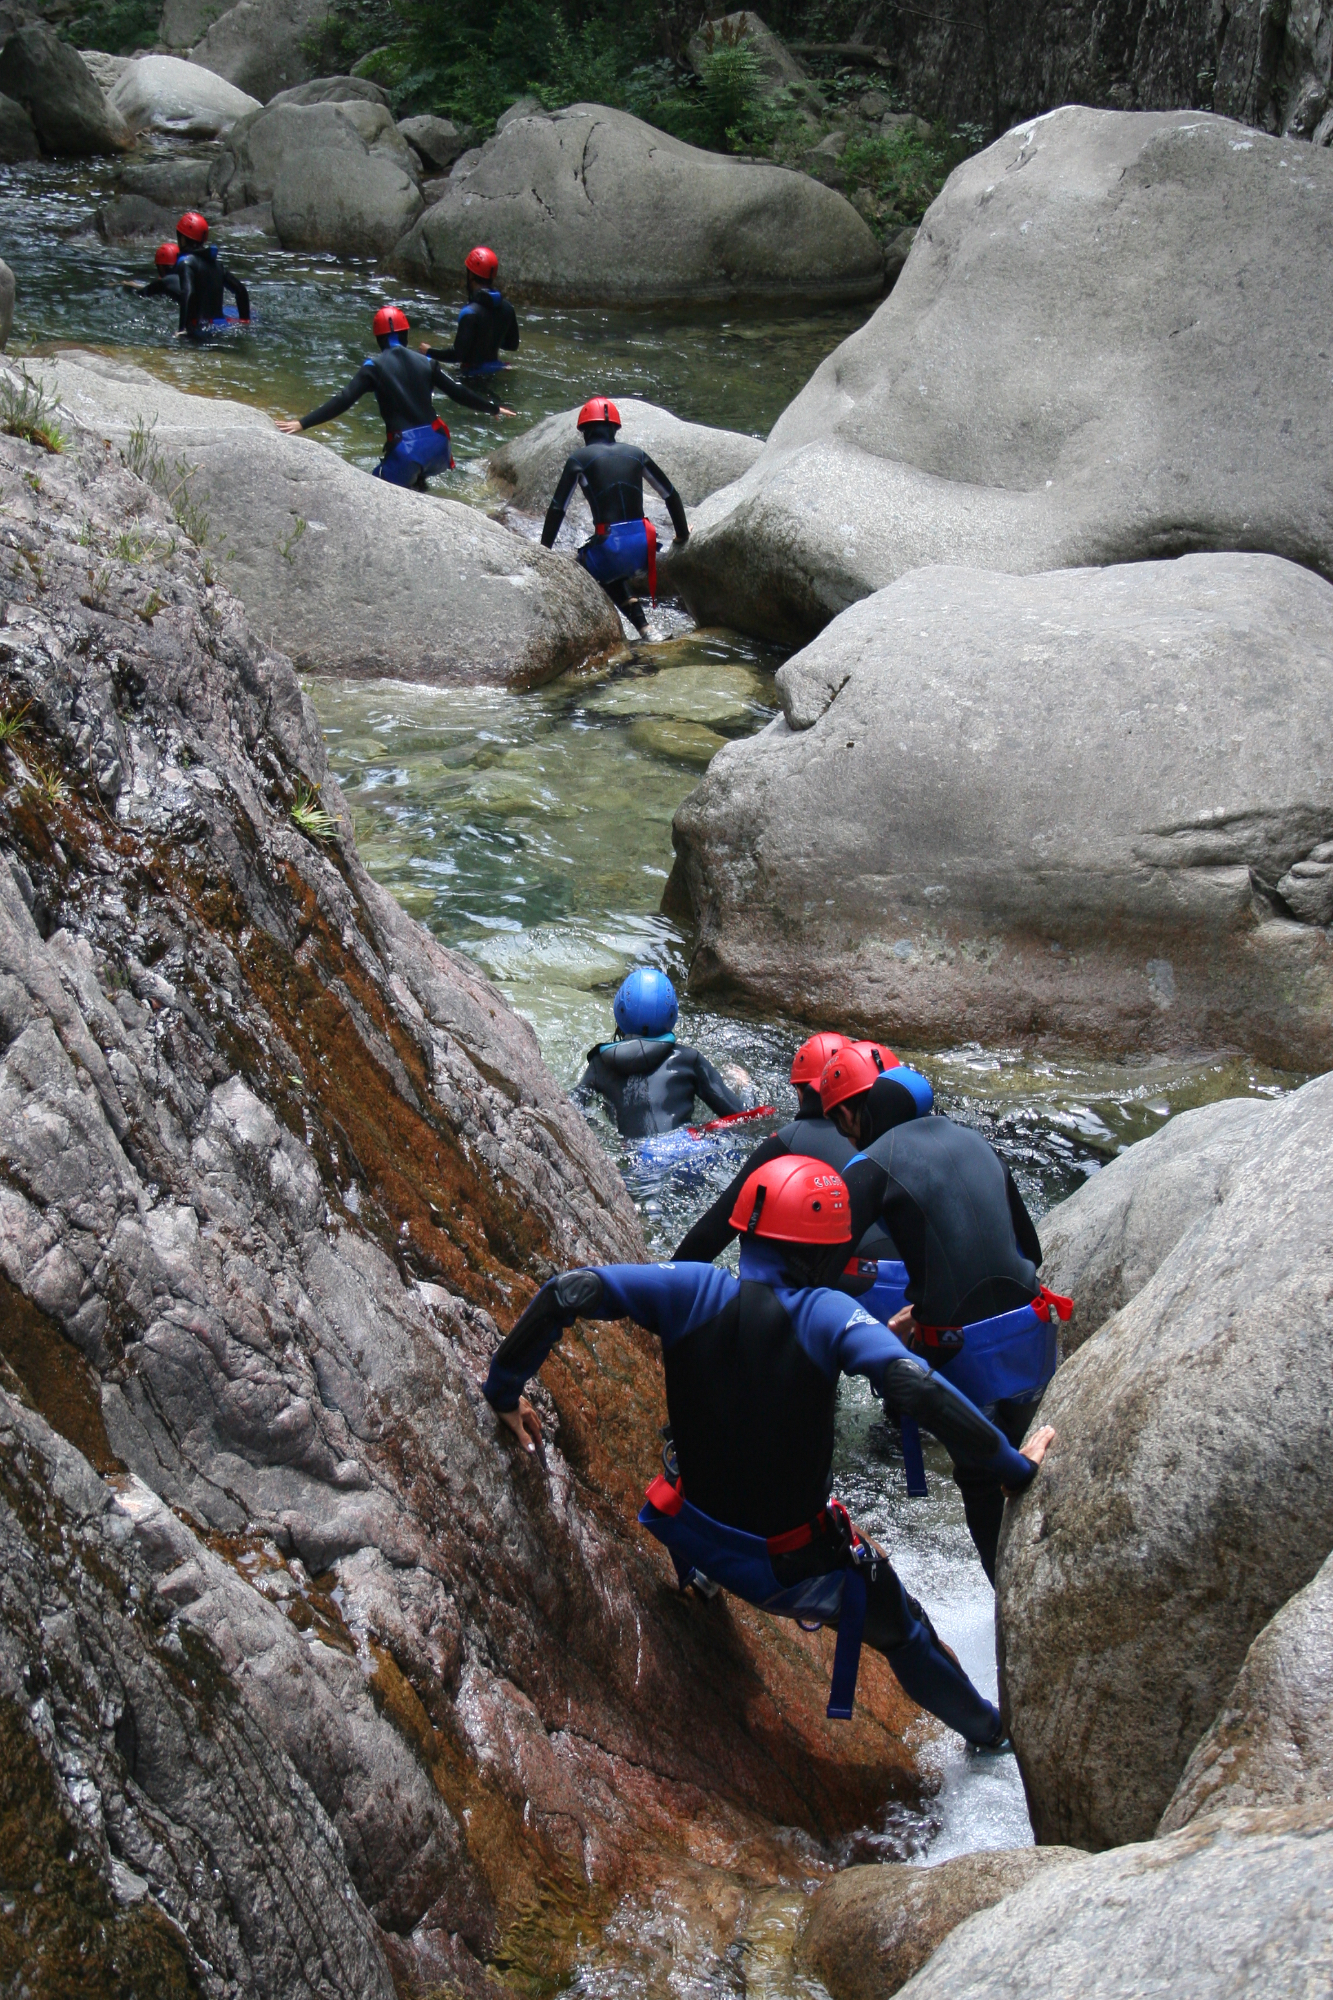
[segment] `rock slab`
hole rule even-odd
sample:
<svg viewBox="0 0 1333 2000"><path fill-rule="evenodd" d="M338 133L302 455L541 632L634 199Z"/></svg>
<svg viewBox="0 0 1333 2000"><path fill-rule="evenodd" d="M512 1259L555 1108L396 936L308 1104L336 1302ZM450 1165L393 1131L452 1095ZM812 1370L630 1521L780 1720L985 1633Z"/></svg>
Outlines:
<svg viewBox="0 0 1333 2000"><path fill-rule="evenodd" d="M851 603L920 565L946 563L1023 572L1150 559L1207 549L1269 550L1333 576L1333 502L1322 474L1333 446L1327 363L1308 330L1333 320L1333 151L1286 143L1214 116L1192 112L1120 114L1070 107L1018 128L956 170L926 216L889 300L821 366L774 427L763 455L736 490L714 500L670 573L695 613L798 645Z"/></svg>
<svg viewBox="0 0 1333 2000"><path fill-rule="evenodd" d="M320 75L319 43L331 11L328 0L239 0L212 19L198 42L190 49L190 60L220 76L265 104L276 94Z"/></svg>
<svg viewBox="0 0 1333 2000"><path fill-rule="evenodd" d="M990 1908L1046 1871L1085 1858L1075 1849L1030 1847L969 1853L929 1868L895 1864L851 1867L837 1875L815 1895L798 1949L799 1964L822 1983L834 2000L883 2000L899 1991L927 1961L949 1933L979 1911Z"/></svg>
<svg viewBox="0 0 1333 2000"><path fill-rule="evenodd" d="M109 106L101 90L77 52L40 21L30 19L11 33L0 51L0 92L17 103L30 118L45 153L57 156L76 157L116 152L128 145L131 136L123 120Z"/></svg>
<svg viewBox="0 0 1333 2000"><path fill-rule="evenodd" d="M169 464L187 467L191 502L206 516L209 547L258 628L276 634L302 670L437 682L533 685L623 643L619 621L604 595L575 563L540 551L467 505L384 485L355 468L310 434L287 438L250 406L185 396L126 364L61 356L44 370L79 421L122 442L139 419L155 425L156 447Z"/></svg>
<svg viewBox="0 0 1333 2000"><path fill-rule="evenodd" d="M505 289L516 298L559 305L635 305L819 298L827 302L877 297L883 282L883 259L868 225L843 197L797 173L771 165L742 162L696 149L621 111L580 103L552 115L532 113L512 119L484 146L470 172L453 176L445 196L429 209L395 252L395 267L416 280L455 285L468 250L481 241L498 250Z"/></svg>
<svg viewBox="0 0 1333 2000"><path fill-rule="evenodd" d="M1057 1432L1040 1481L1006 1513L998 1563L997 1616L1002 1688L1037 1838L1096 1848L1147 1837L1161 1819L1191 1755L1224 1708L1253 1641L1291 1596L1310 1583L1333 1546L1333 1501L1323 1471L1333 1444L1333 1308L1327 1276L1333 1254L1333 1076L1323 1076L1272 1107L1261 1139L1237 1169L1226 1197L1175 1246L1143 1289L1060 1367L1043 1400L1042 1419Z"/></svg>
<svg viewBox="0 0 1333 2000"><path fill-rule="evenodd" d="M672 481L688 510L745 471L762 449L761 441L747 435L682 420L663 408L630 396L616 399L623 423L619 439L645 449ZM542 513L548 505L568 454L582 445L575 421L580 405L546 418L525 433L502 446L490 461L490 474L514 507L526 513ZM653 517L666 521L667 513L653 490L645 485L645 501ZM581 496L576 492L570 507L580 506Z"/></svg>
<svg viewBox="0 0 1333 2000"><path fill-rule="evenodd" d="M214 166L210 183L229 211L271 201L275 225L284 248L330 251L347 256L383 256L423 211L414 158L383 104L359 96L348 99L273 103L243 120L231 131L226 149Z"/></svg>
<svg viewBox="0 0 1333 2000"><path fill-rule="evenodd" d="M726 747L676 815L673 896L699 925L693 982L732 986L815 1018L849 1019L911 1046L946 1045L961 1019L983 1041L1044 1037L1112 1051L1238 1046L1277 1065L1314 1069L1333 1062L1333 962L1327 930L1298 920L1285 892L1294 868L1333 834L1333 587L1307 570L1270 557L1213 555L1025 577L949 568L918 571L846 612L777 675L784 714L760 734Z"/></svg>
<svg viewBox="0 0 1333 2000"><path fill-rule="evenodd" d="M128 63L107 98L108 104L135 134L149 129L183 139L214 139L240 119L261 108L258 100L199 66L170 56L148 56Z"/></svg>

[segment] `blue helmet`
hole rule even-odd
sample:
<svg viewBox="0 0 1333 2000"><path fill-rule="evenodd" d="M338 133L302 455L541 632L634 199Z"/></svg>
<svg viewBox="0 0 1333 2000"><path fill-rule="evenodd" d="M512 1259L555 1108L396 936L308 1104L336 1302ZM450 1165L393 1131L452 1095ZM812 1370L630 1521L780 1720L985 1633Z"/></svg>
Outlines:
<svg viewBox="0 0 1333 2000"><path fill-rule="evenodd" d="M679 1015L677 997L670 979L662 972L654 968L640 968L631 973L622 984L613 1002L613 1013L618 1032L625 1037L655 1037L669 1034Z"/></svg>

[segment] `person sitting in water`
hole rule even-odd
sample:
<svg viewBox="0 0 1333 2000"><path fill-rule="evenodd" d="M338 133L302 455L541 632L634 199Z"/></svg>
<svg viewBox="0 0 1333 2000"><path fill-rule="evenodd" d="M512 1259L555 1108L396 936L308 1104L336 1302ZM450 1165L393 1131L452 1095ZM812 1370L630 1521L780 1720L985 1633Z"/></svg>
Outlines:
<svg viewBox="0 0 1333 2000"><path fill-rule="evenodd" d="M576 422L584 444L567 459L545 519L541 538L543 546L552 548L576 484L583 490L593 515L594 536L577 550L577 558L641 635L647 632L647 619L639 598L631 592L631 581L641 570L647 572L651 598L656 594L656 527L644 517L643 482L646 477L668 506L676 544L684 545L690 534L682 501L668 477L642 449L615 439L622 422L616 405L604 397L594 397L581 408Z"/></svg>
<svg viewBox="0 0 1333 2000"><path fill-rule="evenodd" d="M831 1060L821 1078L821 1101L827 1115L860 1151L843 1168L857 1241L874 1221L890 1235L907 1274L906 1304L887 1321L890 1331L939 1369L960 1364L967 1351L966 1332L1036 1304L1041 1313L1011 1322L1013 1340L1044 1328L1053 1307L1067 1317L1069 1303L1046 1291L1036 1275L1043 1255L1037 1231L1008 1168L980 1133L938 1114L902 1121L892 1097L892 1071L881 1076L847 1049ZM993 1581L1003 1506L1000 1476L969 1458L954 1466L968 1527L988 1578ZM984 1402L988 1413L1012 1445L1022 1438L1055 1360L1044 1337L1034 1344L1041 1366L1022 1394Z"/></svg>
<svg viewBox="0 0 1333 2000"><path fill-rule="evenodd" d="M180 253L177 243L162 242L155 253L156 278L145 281L124 281L123 290L142 297L164 296L172 299L179 306L182 294L182 276L177 269Z"/></svg>
<svg viewBox="0 0 1333 2000"><path fill-rule="evenodd" d="M814 1035L801 1045L792 1060L790 1080L798 1095L796 1119L761 1141L717 1199L692 1226L673 1253L675 1262L714 1262L738 1234L732 1219L742 1185L753 1171L791 1153L817 1158L841 1172L858 1148L823 1112L817 1082L830 1058L852 1045L841 1034L826 1032ZM893 1096L884 1098L885 1107L892 1101L897 1120L910 1119L931 1108L933 1093L925 1077L900 1065L893 1052L868 1043L854 1045L877 1055L880 1070L893 1074ZM873 1223L857 1247L859 1257L895 1259L897 1252L880 1225Z"/></svg>
<svg viewBox="0 0 1333 2000"><path fill-rule="evenodd" d="M478 245L465 258L467 301L461 312L453 342L448 349L433 348L423 341L420 350L438 362L453 364L464 377L497 372L509 365L500 359L500 350L515 351L519 348L518 321L513 307L494 283L498 273L498 259L491 249Z"/></svg>
<svg viewBox="0 0 1333 2000"><path fill-rule="evenodd" d="M234 296L239 323L250 322L250 302L246 286L222 265L217 248L208 243L209 226L203 215L191 210L181 215L177 225L178 258L174 269L180 281L180 311L178 335L195 340L206 340L213 332L227 325L224 294L230 292Z"/></svg>
<svg viewBox="0 0 1333 2000"><path fill-rule="evenodd" d="M1008 1748L999 1712L972 1684L922 1608L905 1590L885 1553L859 1533L830 1491L839 1377L844 1373L866 1377L890 1413L909 1412L945 1441L956 1457L1016 1494L1031 1484L1055 1433L1040 1431L1020 1454L975 1407L844 1293L821 1284L826 1270L844 1263L852 1238L847 1189L823 1162L790 1156L752 1174L742 1189L734 1217L741 1232L740 1278L705 1264L622 1265L570 1271L543 1285L493 1356L483 1393L503 1424L529 1453L541 1449L541 1421L523 1390L574 1319L632 1319L660 1339L671 1444L638 1519L669 1551L682 1587L725 1588L770 1614L839 1628L829 1716L851 1716L862 1638L883 1655L907 1694L981 1751Z"/></svg>
<svg viewBox="0 0 1333 2000"><path fill-rule="evenodd" d="M717 1116L735 1115L745 1107L718 1072L695 1048L677 1043L672 1032L678 1013L677 997L669 977L655 969L640 969L627 976L613 1002L616 1039L591 1048L579 1088L596 1092L608 1102L622 1137L639 1138L671 1132L692 1122L696 1096Z"/></svg>
<svg viewBox="0 0 1333 2000"><path fill-rule="evenodd" d="M279 420L277 429L294 435L342 414L368 393L375 396L386 430L385 453L372 475L397 485L422 490L430 476L454 467L449 429L435 414L432 397L437 390L465 407L491 415L514 416L514 411L449 379L436 362L410 350L405 343L410 321L398 307L383 307L375 314L372 327L381 353L364 361L346 388L300 420Z"/></svg>

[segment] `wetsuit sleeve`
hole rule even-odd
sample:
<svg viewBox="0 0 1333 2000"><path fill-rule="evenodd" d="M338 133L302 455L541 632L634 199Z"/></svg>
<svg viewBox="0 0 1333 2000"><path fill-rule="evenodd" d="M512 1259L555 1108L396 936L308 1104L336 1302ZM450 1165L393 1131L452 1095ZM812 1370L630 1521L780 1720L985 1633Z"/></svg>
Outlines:
<svg viewBox="0 0 1333 2000"><path fill-rule="evenodd" d="M645 452L642 472L666 503L671 520L675 537L682 541L688 538L689 530L683 504L675 488L665 474Z"/></svg>
<svg viewBox="0 0 1333 2000"><path fill-rule="evenodd" d="M849 1193L853 1242L859 1242L872 1224L880 1220L882 1207L889 1180L886 1170L875 1161L863 1155L857 1155L843 1167L842 1176Z"/></svg>
<svg viewBox="0 0 1333 2000"><path fill-rule="evenodd" d="M496 399L480 395L446 375L437 362L433 362L431 379L432 387L459 404L483 413L494 415L498 413L500 406Z"/></svg>
<svg viewBox="0 0 1333 2000"><path fill-rule="evenodd" d="M374 391L373 367L367 361L359 368L346 388L301 419L301 428L305 430L328 421L346 411L363 396Z"/></svg>
<svg viewBox="0 0 1333 2000"><path fill-rule="evenodd" d="M465 307L460 313L453 342L448 349L427 349L430 359L436 362L447 362L461 366L468 366L473 359L476 342L476 326L478 315Z"/></svg>
<svg viewBox="0 0 1333 2000"><path fill-rule="evenodd" d="M179 330L183 331L188 327L193 289L192 268L188 260L183 258L181 270L176 273L179 285Z"/></svg>
<svg viewBox="0 0 1333 2000"><path fill-rule="evenodd" d="M137 288L139 295L144 297L161 296L170 297L179 303L182 295L182 280L174 273L169 273L145 283Z"/></svg>
<svg viewBox="0 0 1333 2000"><path fill-rule="evenodd" d="M694 1073L696 1094L706 1103L716 1116L734 1115L745 1108L740 1098L728 1087L715 1067L698 1052L694 1051Z"/></svg>
<svg viewBox="0 0 1333 2000"><path fill-rule="evenodd" d="M731 1224L730 1217L745 1181L757 1168L768 1164L771 1160L786 1156L788 1149L777 1134L773 1134L756 1148L727 1187L705 1213L697 1220L676 1249L672 1260L677 1263L712 1263L738 1233Z"/></svg>
<svg viewBox="0 0 1333 2000"><path fill-rule="evenodd" d="M598 1319L631 1318L670 1345L719 1313L734 1293L738 1282L728 1274L700 1265L680 1266L648 1264L601 1267L570 1272L546 1284L530 1303L494 1355L483 1393L498 1413L514 1410L525 1383L537 1372L567 1327L578 1317Z"/></svg>
<svg viewBox="0 0 1333 2000"><path fill-rule="evenodd" d="M517 351L519 347L519 328L516 313L511 303L506 300L503 330L499 344L507 351Z"/></svg>
<svg viewBox="0 0 1333 2000"><path fill-rule="evenodd" d="M1016 1240L1020 1251L1035 1267L1039 1268L1043 1260L1043 1254L1038 1234L1007 1164L1004 1169L1007 1197Z"/></svg>
<svg viewBox="0 0 1333 2000"><path fill-rule="evenodd" d="M546 515L541 538L543 546L549 548L553 545L578 477L578 469L571 457L566 463Z"/></svg>
<svg viewBox="0 0 1333 2000"><path fill-rule="evenodd" d="M224 289L231 292L235 299L239 316L243 320L250 319L250 304L248 291L244 284L223 267L219 273Z"/></svg>

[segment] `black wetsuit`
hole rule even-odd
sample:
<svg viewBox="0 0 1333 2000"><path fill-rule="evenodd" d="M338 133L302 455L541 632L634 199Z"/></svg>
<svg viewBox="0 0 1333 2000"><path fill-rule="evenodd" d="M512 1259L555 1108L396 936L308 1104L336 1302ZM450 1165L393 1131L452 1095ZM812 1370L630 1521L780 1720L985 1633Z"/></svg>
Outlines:
<svg viewBox="0 0 1333 2000"><path fill-rule="evenodd" d="M467 306L462 309L451 348L427 350L431 359L456 365L463 373L475 370L490 370L500 367L500 350L515 351L519 348L519 328L514 308L499 290L471 289Z"/></svg>
<svg viewBox="0 0 1333 2000"><path fill-rule="evenodd" d="M450 379L434 360L405 346L390 347L362 362L347 387L300 420L303 431L344 413L367 393L375 396L390 444L408 429L429 425L434 421L433 392L438 391L467 408L493 415L498 413L499 404L492 398L477 393Z"/></svg>
<svg viewBox="0 0 1333 2000"><path fill-rule="evenodd" d="M182 299L183 282L175 267L170 270L160 274L152 280L133 286L135 294L141 297L165 296L171 299L179 305Z"/></svg>
<svg viewBox="0 0 1333 2000"><path fill-rule="evenodd" d="M643 632L647 621L630 583L637 561L628 562L629 574L608 574L598 543L610 530L612 540L619 524L641 524L644 520L643 484L645 477L666 502L677 542L688 540L688 525L682 500L667 477L644 450L609 436L594 437L568 457L546 516L541 537L543 546L553 546L575 485L580 487L588 500L595 527L594 538L580 547L580 559L614 603ZM597 425L589 429L610 431L610 427ZM628 537L628 525L619 532ZM641 528L639 540L649 531Z"/></svg>
<svg viewBox="0 0 1333 2000"><path fill-rule="evenodd" d="M180 282L180 330L196 338L207 336L213 322L224 317L224 292L230 292L234 296L239 317L247 321L251 315L247 288L223 266L215 249L193 251L180 255L173 274Z"/></svg>
<svg viewBox="0 0 1333 2000"><path fill-rule="evenodd" d="M622 1137L639 1138L665 1133L687 1125L693 1119L696 1096L717 1116L733 1115L744 1108L740 1099L728 1088L718 1071L695 1049L666 1037L625 1039L591 1048L579 1088L595 1091L609 1102Z"/></svg>
<svg viewBox="0 0 1333 2000"><path fill-rule="evenodd" d="M878 1218L891 1234L910 1277L906 1294L918 1322L928 1328L958 1328L1026 1306L1041 1291L1036 1273L1043 1257L1038 1235L1009 1170L981 1134L939 1115L900 1125L879 1138L842 1173L850 1194L854 1232ZM963 1497L968 1526L988 1576L993 1580L1003 1501L999 1481L974 1465L959 1463L953 1473ZM996 1403L990 1414L1011 1443L1019 1443L1032 1417L1032 1403Z"/></svg>

